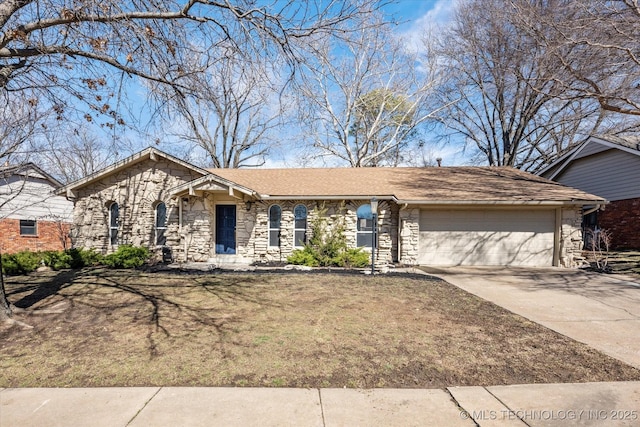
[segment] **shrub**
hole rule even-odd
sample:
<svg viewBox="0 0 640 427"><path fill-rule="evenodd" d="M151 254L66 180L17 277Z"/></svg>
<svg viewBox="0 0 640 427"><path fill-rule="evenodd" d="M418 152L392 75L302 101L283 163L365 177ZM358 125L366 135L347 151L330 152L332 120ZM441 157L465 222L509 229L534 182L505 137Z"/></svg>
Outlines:
<svg viewBox="0 0 640 427"><path fill-rule="evenodd" d="M102 263L103 257L93 249L74 249L76 248L63 251L41 251L37 252L25 251L12 254L2 254L2 271L8 275L14 275L27 274L33 272L41 265L48 266L54 270L69 269L76 269L88 266L94 266Z"/></svg>
<svg viewBox="0 0 640 427"><path fill-rule="evenodd" d="M150 256L150 253L148 249L144 247L135 247L131 245L122 245L118 247L117 251L108 255L103 258L103 263L109 267L114 268L134 268L142 266Z"/></svg>
<svg viewBox="0 0 640 427"><path fill-rule="evenodd" d="M342 267L353 268L361 268L370 265L371 259L371 255L360 248L348 249L340 254L337 258L337 264Z"/></svg>
<svg viewBox="0 0 640 427"><path fill-rule="evenodd" d="M302 249L297 249L293 251L291 255L287 258L287 262L291 264L309 266L314 267L319 265L319 263L312 252L309 247L306 247Z"/></svg>
<svg viewBox="0 0 640 427"><path fill-rule="evenodd" d="M369 255L360 248L349 249L346 243L344 217L341 212L336 217L333 224L329 224L326 208L322 208L314 210L315 214L311 224L311 236L309 240L305 245L303 249L294 250L291 255L287 258L287 262L293 264L311 266L336 266L352 268L353 267L363 267L369 264Z"/></svg>
<svg viewBox="0 0 640 427"><path fill-rule="evenodd" d="M65 251L45 251L39 253L40 256L43 263L54 270L67 269L71 268L72 258L70 254Z"/></svg>
<svg viewBox="0 0 640 427"><path fill-rule="evenodd" d="M76 268L81 268L87 266L94 266L103 263L103 256L94 249L73 248L64 252L68 253L71 258L70 267L75 269Z"/></svg>
<svg viewBox="0 0 640 427"><path fill-rule="evenodd" d="M2 260L3 271L9 275L27 274L33 272L41 265L42 257L37 253L29 251L22 251L13 254L3 255Z"/></svg>

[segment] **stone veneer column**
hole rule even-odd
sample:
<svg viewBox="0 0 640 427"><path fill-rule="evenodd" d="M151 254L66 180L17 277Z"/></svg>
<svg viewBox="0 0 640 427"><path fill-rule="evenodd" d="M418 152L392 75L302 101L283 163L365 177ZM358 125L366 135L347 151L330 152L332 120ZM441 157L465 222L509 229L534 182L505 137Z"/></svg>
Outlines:
<svg viewBox="0 0 640 427"><path fill-rule="evenodd" d="M418 264L419 246L419 226L420 210L417 208L401 208L399 212L400 228L400 234L399 238L400 246L400 252L399 261L404 264Z"/></svg>
<svg viewBox="0 0 640 427"><path fill-rule="evenodd" d="M585 258L582 255L582 248L583 244L581 224L582 218L581 207L573 207L571 208L562 209L561 218L561 225L560 248L559 258L560 266L569 268L582 266L585 262Z"/></svg>

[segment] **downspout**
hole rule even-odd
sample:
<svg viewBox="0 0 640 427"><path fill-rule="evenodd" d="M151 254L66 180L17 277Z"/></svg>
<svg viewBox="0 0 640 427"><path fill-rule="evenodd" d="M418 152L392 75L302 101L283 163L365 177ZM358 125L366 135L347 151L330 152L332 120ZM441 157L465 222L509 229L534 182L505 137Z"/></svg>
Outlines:
<svg viewBox="0 0 640 427"><path fill-rule="evenodd" d="M582 215L585 216L597 211L601 210L602 207L603 209L603 205L601 204L596 204L596 206L595 207L583 212Z"/></svg>

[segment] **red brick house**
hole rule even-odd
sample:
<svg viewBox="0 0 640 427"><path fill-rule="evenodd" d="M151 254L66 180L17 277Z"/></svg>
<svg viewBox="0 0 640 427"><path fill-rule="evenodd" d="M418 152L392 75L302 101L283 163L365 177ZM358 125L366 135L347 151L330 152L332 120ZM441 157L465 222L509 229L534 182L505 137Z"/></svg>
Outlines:
<svg viewBox="0 0 640 427"><path fill-rule="evenodd" d="M623 138L603 135L605 136L594 136L564 155L539 173L542 177L600 196L609 201L606 205L585 206L583 228L597 228L611 232L611 248L616 249L640 249L640 138Z"/></svg>
<svg viewBox="0 0 640 427"><path fill-rule="evenodd" d="M0 167L0 250L4 253L13 253L25 250L35 251L48 250L60 250L70 247L69 233L72 220L73 204L65 198L54 194L55 189L63 185L31 162L17 166L6 166Z"/></svg>

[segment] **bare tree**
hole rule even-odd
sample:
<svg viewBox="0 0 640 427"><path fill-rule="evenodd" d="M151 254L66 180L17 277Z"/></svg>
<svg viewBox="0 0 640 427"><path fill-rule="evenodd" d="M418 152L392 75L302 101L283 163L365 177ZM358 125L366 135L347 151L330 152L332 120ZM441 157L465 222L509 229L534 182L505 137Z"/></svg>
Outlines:
<svg viewBox="0 0 640 427"><path fill-rule="evenodd" d="M173 135L182 143L186 142L206 153L207 159L200 163L217 168L232 168L258 166L263 165L269 152L281 141L281 135L275 135L274 130L283 128L287 116L282 98L282 89L277 69L267 62L262 61L257 63L236 58L229 53L214 59L206 52L191 59L192 67L207 70L198 74L191 74L180 83L199 89L196 93L185 94L182 90L167 90L166 86L155 86L156 93L165 106L162 123L166 133Z"/></svg>
<svg viewBox="0 0 640 427"><path fill-rule="evenodd" d="M24 101L21 107L52 111L58 122L64 122L69 114L112 128L125 124L120 112L122 100L134 81L142 80L167 85L186 94L199 89L182 84L186 74L202 71L184 68L191 49L208 50L214 57L220 46L233 48L233 55L251 60L269 57L281 57L292 73L299 65L305 40L336 32L339 24L369 12L379 6L375 0L333 1L276 1L258 6L253 0L222 1L192 0L162 0L154 1L132 0L75 1L51 0L0 0L0 96L8 100L2 113L8 112L6 105Z"/></svg>
<svg viewBox="0 0 640 427"><path fill-rule="evenodd" d="M640 46L637 41L640 30L640 6L637 0L592 0L587 2L579 0L538 0L531 2L518 1L512 3L516 10L514 23L550 53L551 66L563 72L557 82L580 97L594 99L604 110L629 115L640 116L640 88L637 77L640 73Z"/></svg>
<svg viewBox="0 0 640 427"><path fill-rule="evenodd" d="M447 106L440 117L448 131L463 137L466 142L477 145L478 158L491 165L508 166L534 171L583 140L597 130L605 131L614 124L592 99L577 96L574 87L560 83L569 79L568 71L554 67L557 55L572 56L571 46L567 46L564 52L550 51L518 26L522 18L518 5L530 2L523 0L502 1L498 0L470 0L460 4L455 13L453 26L444 34L439 51L448 80L440 87L441 102Z"/></svg>
<svg viewBox="0 0 640 427"><path fill-rule="evenodd" d="M407 148L420 125L432 117L427 100L433 82L431 74L421 75L421 69L416 69L416 58L401 47L400 42L393 37L388 23L375 16L357 25L361 29L339 43L330 37L318 38L313 45L316 57L308 63L301 92L304 106L301 111L304 115L302 120L310 130L313 157L337 160L353 167L396 165L404 161Z"/></svg>
<svg viewBox="0 0 640 427"><path fill-rule="evenodd" d="M117 161L118 153L122 151L129 153L124 146L113 147L113 141L109 141L109 146L103 142L104 140L87 128L67 127L58 127L50 129L41 137L43 151L34 155L38 165L63 183L68 183L85 177L105 167L109 164Z"/></svg>

